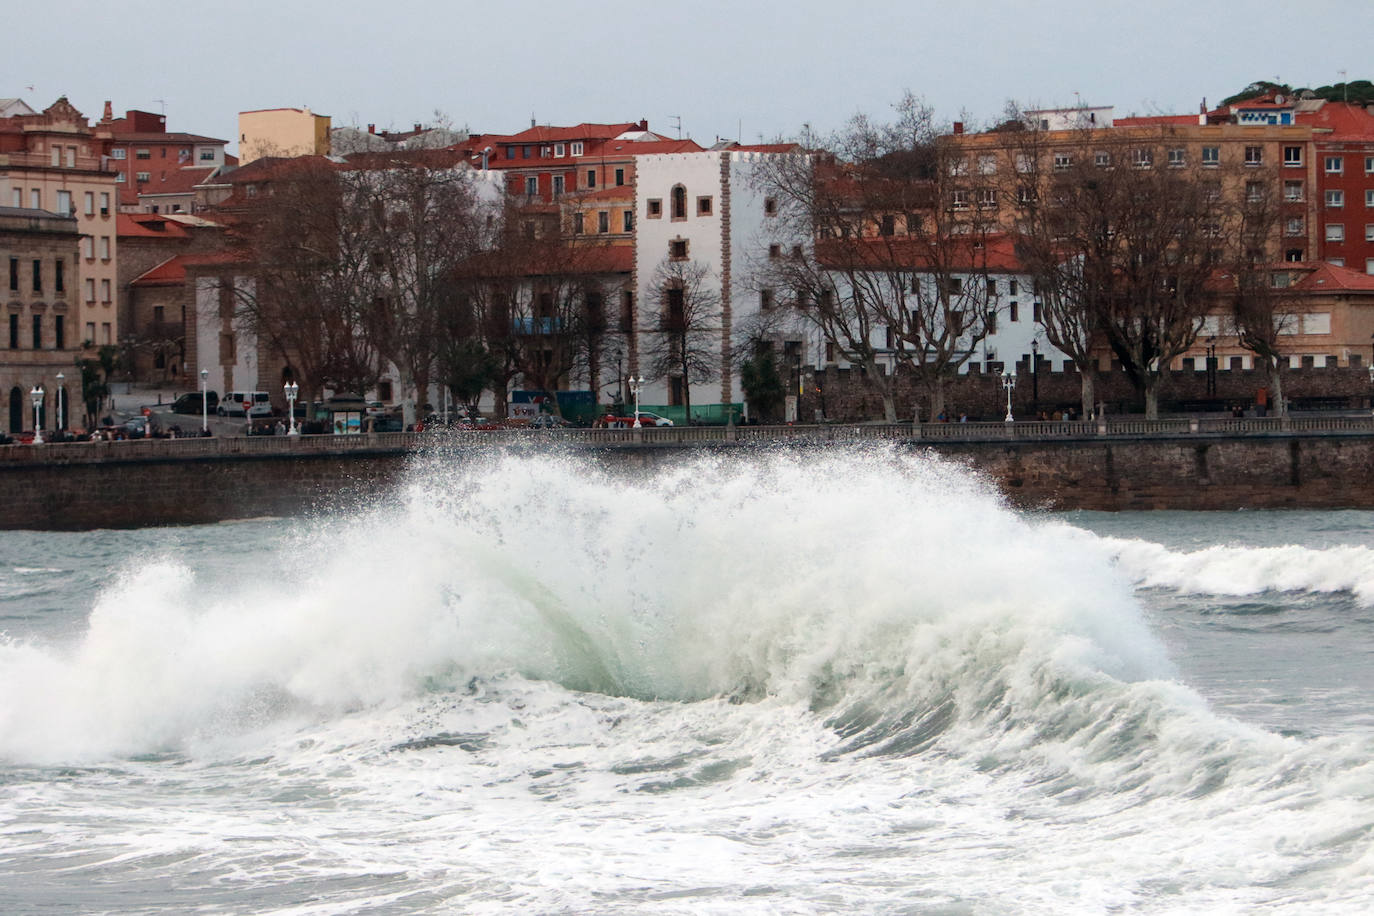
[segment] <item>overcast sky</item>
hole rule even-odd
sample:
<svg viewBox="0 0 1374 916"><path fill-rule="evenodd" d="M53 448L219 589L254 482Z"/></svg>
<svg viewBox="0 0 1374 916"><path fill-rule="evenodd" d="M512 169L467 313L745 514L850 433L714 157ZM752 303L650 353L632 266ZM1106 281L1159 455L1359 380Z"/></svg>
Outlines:
<svg viewBox="0 0 1374 916"><path fill-rule="evenodd" d="M1364 0L1250 1L1246 3L981 0L977 3L869 0L697 0L675 3L650 0L516 0L482 5L435 0L341 1L241 0L222 4L75 0L58 13L42 4L16 4L4 14L0 96L19 96L40 110L63 93L93 121L109 99L117 115L134 108L167 113L169 129L235 140L238 110L307 106L339 126L350 124L402 129L435 120L435 111L475 132L508 133L539 124L648 120L653 129L710 143L720 136L752 142L797 134L805 122L822 132L836 129L858 110L883 118L906 87L925 97L946 120L967 112L976 124L992 121L1010 98L1029 106L1115 105L1119 114L1193 112L1205 96L1210 105L1257 79L1278 79L1297 87L1374 77L1374 3Z"/></svg>

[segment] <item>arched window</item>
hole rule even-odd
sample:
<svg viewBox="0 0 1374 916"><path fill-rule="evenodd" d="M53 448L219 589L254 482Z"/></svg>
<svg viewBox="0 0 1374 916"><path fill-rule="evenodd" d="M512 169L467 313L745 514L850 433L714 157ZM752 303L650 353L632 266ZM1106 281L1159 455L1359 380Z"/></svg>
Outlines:
<svg viewBox="0 0 1374 916"><path fill-rule="evenodd" d="M17 386L11 389L9 396L9 433L18 433L24 430L24 392Z"/></svg>
<svg viewBox="0 0 1374 916"><path fill-rule="evenodd" d="M675 185L671 192L671 219L686 219L687 215L687 210L686 205L687 197L686 188L682 185Z"/></svg>

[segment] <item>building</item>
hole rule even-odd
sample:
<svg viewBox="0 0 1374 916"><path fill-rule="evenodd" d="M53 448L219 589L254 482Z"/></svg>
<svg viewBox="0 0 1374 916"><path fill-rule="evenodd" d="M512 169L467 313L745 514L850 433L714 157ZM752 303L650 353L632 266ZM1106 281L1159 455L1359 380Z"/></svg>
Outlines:
<svg viewBox="0 0 1374 916"><path fill-rule="evenodd" d="M265 156L290 157L309 155L325 156L330 154L330 116L312 113L308 108L278 108L239 112L239 160L243 165Z"/></svg>
<svg viewBox="0 0 1374 916"><path fill-rule="evenodd" d="M0 201L12 207L76 215L80 234L80 289L73 291L73 307L67 317L68 335L76 343L99 346L116 344L119 333L115 296L117 286L116 173L103 150L109 133L91 128L84 116L63 97L41 113L20 114L0 119Z"/></svg>
<svg viewBox="0 0 1374 916"><path fill-rule="evenodd" d="M28 208L0 207L0 262L6 270L3 337L0 352L0 389L6 397L5 430L11 434L35 428L31 392L43 389L38 428L65 429L72 414L72 397L81 402L80 370L76 366L81 350L79 334L72 331L73 318L78 314L76 296L81 288L79 247L82 238L77 217ZM61 401L60 415L49 414Z"/></svg>
<svg viewBox="0 0 1374 916"><path fill-rule="evenodd" d="M119 208L122 212L193 213L210 203L204 194L197 195L196 187L217 177L227 168L237 164L237 158L226 154L224 140L194 134L167 131L164 115L135 110L127 111L124 118L113 119L110 102L106 102L104 115L96 129L109 133L108 154L119 184Z"/></svg>
<svg viewBox="0 0 1374 916"><path fill-rule="evenodd" d="M1318 258L1331 264L1374 275L1374 112L1361 106L1346 103L1311 100L1298 113L1298 123L1311 127L1313 134L1313 164L1317 174L1313 204L1320 208Z"/></svg>

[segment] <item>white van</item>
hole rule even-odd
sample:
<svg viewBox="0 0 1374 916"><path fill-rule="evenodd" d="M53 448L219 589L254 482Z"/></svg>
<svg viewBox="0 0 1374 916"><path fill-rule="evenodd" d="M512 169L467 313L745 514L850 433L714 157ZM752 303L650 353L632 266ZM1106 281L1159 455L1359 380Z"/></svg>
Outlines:
<svg viewBox="0 0 1374 916"><path fill-rule="evenodd" d="M266 417L272 415L272 408L268 393L263 391L245 392L230 391L226 393L220 400L215 412L222 417L241 417L245 415L244 401L252 401L251 417Z"/></svg>

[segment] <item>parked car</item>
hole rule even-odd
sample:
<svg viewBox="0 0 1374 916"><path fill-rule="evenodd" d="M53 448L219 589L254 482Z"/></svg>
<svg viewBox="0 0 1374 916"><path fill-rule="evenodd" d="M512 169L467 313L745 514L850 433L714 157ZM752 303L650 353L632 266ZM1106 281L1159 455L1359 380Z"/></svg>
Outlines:
<svg viewBox="0 0 1374 916"><path fill-rule="evenodd" d="M171 407L172 412L180 414L198 415L202 413L203 405L201 391L182 393L175 399ZM205 393L204 403L209 412L216 413L219 403L218 392L209 391Z"/></svg>
<svg viewBox="0 0 1374 916"><path fill-rule="evenodd" d="M568 421L550 414L540 413L530 420L528 426L535 429L561 429L573 425Z"/></svg>
<svg viewBox="0 0 1374 916"><path fill-rule="evenodd" d="M675 425L672 420L648 411L640 410L638 414L640 420L641 426L672 427Z"/></svg>
<svg viewBox="0 0 1374 916"><path fill-rule="evenodd" d="M131 439L151 438L157 435L160 431L155 420L147 416L138 416L127 419L123 425L126 438Z"/></svg>

